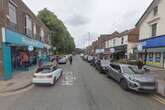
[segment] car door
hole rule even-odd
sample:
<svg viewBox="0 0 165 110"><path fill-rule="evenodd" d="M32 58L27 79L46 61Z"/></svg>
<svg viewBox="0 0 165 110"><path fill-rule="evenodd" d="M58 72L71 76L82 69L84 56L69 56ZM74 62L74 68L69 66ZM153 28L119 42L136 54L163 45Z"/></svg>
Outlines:
<svg viewBox="0 0 165 110"><path fill-rule="evenodd" d="M53 66L53 73L56 78L57 80L59 76L59 74L58 70L56 66Z"/></svg>
<svg viewBox="0 0 165 110"><path fill-rule="evenodd" d="M113 78L118 81L119 81L119 76L121 75L120 72L121 74L121 69L119 65L114 64L110 64L111 68L111 73L110 73L112 78Z"/></svg>

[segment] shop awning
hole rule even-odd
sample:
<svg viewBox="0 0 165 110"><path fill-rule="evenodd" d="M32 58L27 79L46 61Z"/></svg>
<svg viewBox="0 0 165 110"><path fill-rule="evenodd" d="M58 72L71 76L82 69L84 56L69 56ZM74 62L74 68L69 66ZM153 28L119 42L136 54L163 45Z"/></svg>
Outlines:
<svg viewBox="0 0 165 110"><path fill-rule="evenodd" d="M42 48L40 49L45 48L49 49L52 47L49 45L36 40L29 38L24 35L10 30L5 28L2 29L3 35L3 42L12 44L16 44L26 46L32 46L36 48Z"/></svg>

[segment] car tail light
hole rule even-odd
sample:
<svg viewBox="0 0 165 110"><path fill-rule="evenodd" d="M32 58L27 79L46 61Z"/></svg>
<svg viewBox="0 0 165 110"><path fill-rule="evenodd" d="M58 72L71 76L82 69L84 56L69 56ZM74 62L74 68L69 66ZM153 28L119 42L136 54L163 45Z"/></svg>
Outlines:
<svg viewBox="0 0 165 110"><path fill-rule="evenodd" d="M47 78L52 78L52 75L48 75Z"/></svg>

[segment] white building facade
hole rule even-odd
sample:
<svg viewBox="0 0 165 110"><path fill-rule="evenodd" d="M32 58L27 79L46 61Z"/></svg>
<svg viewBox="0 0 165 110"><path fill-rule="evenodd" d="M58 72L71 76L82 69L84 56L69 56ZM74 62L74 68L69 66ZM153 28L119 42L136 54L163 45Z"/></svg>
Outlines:
<svg viewBox="0 0 165 110"><path fill-rule="evenodd" d="M142 50L139 50L139 56L142 57L147 64L151 65L165 68L165 10L165 0L154 0L145 12L141 18L136 25L136 27L138 27L140 31L139 38L140 42L139 45L141 45L143 47Z"/></svg>

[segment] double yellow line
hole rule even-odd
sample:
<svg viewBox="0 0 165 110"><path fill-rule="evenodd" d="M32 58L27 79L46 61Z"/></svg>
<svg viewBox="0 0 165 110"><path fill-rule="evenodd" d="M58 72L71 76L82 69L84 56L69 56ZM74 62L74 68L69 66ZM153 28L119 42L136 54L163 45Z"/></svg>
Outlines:
<svg viewBox="0 0 165 110"><path fill-rule="evenodd" d="M153 95L152 98L157 101L160 102L160 103L165 105L165 99L160 97L156 95Z"/></svg>

